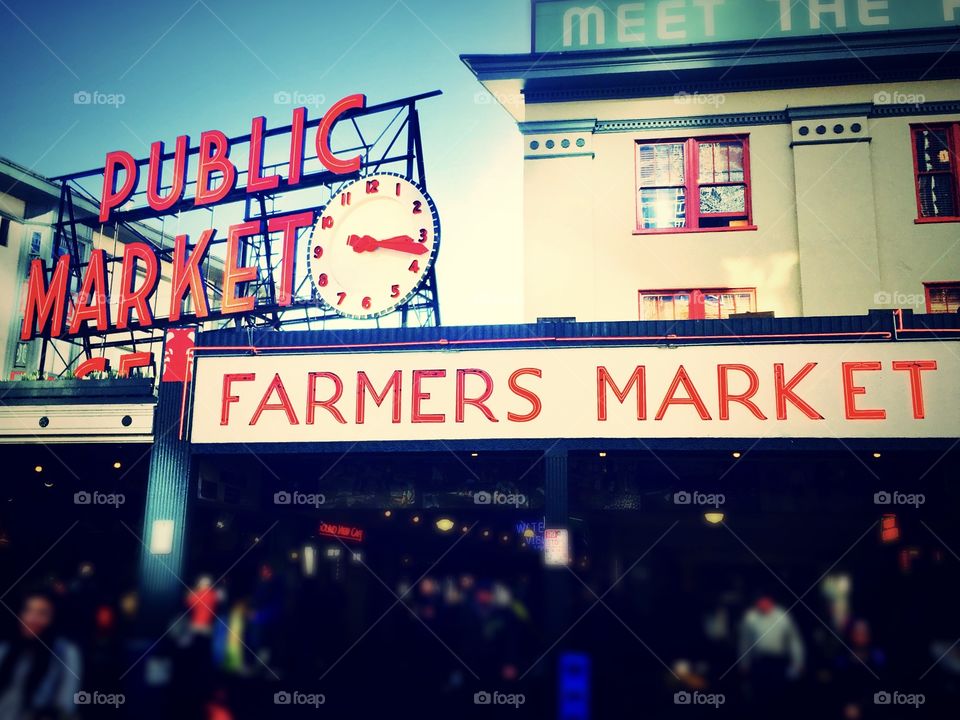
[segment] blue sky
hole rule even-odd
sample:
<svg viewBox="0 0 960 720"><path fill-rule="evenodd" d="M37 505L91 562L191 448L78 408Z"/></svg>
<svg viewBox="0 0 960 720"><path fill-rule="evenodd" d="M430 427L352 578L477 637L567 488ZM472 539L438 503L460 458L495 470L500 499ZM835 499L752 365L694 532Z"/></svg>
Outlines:
<svg viewBox="0 0 960 720"><path fill-rule="evenodd" d="M177 134L189 134L194 143L202 130L220 129L229 136L247 133L253 115L266 115L268 127L290 123L290 106L273 102L277 92L324 96L325 102L309 111L314 118L336 99L355 92L364 92L371 104L439 88L445 95L422 104L421 118L430 188L440 210L445 230L438 268L444 324L506 322L520 320L522 151L520 137L512 119L498 105L477 102L478 83L459 60L459 53L501 53L529 51L530 7L526 0L388 0L247 2L243 0L177 0L161 3L97 0L80 3L38 3L33 0L0 0L0 53L7 71L0 76L0 155L48 176L100 166L107 151L123 149L144 158L152 141L164 140L170 148ZM123 104L75 105L74 94L85 91L123 96Z"/></svg>

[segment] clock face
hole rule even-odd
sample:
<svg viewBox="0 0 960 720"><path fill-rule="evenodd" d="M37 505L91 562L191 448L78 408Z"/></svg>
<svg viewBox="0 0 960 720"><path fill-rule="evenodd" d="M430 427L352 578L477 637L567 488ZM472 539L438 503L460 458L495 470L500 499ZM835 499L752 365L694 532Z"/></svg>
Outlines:
<svg viewBox="0 0 960 720"><path fill-rule="evenodd" d="M309 247L310 274L316 291L323 301L342 316L359 319L378 317L393 311L408 301L419 288L436 257L440 238L440 222L432 199L413 181L395 173L378 173L355 181L341 189L331 200L314 227Z"/></svg>

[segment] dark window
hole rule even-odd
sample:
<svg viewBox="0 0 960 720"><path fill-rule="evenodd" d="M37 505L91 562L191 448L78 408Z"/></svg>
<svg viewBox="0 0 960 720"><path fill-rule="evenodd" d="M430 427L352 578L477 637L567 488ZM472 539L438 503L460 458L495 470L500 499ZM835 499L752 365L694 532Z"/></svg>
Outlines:
<svg viewBox="0 0 960 720"><path fill-rule="evenodd" d="M926 307L928 313L955 313L960 312L960 282L944 282L942 283L925 283Z"/></svg>
<svg viewBox="0 0 960 720"><path fill-rule="evenodd" d="M912 133L919 221L932 220L960 221L958 186L960 178L956 157L957 149L960 145L960 122L944 125L927 125L912 127Z"/></svg>
<svg viewBox="0 0 960 720"><path fill-rule="evenodd" d="M3 216L0 220L0 246L6 247L8 244L10 225L10 220Z"/></svg>

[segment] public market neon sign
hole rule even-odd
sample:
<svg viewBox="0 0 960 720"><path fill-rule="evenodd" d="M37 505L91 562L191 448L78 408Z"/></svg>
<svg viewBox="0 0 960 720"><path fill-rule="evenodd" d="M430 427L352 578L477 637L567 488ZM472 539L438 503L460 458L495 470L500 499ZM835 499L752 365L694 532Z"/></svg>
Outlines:
<svg viewBox="0 0 960 720"><path fill-rule="evenodd" d="M121 260L121 281L115 314L112 318L105 250L92 249L69 322L67 315L72 258L68 253L58 257L48 283L45 261L35 258L30 268L21 337L25 341L38 336L57 337L77 335L92 326L98 331L152 328L155 322L150 303L159 286L161 262L152 245L137 241L124 245ZM169 323L176 323L182 319L184 298L190 295L193 311L190 319L201 321L211 315L202 268L210 244L217 230L211 228L202 232L191 248L187 234L175 237L172 259ZM268 192L279 188L283 178L285 189L293 189L301 182L305 160L306 108L298 107L292 113L287 177L263 174L263 153L266 119L262 116L252 118L245 194ZM237 190L238 168L230 158L230 139L220 130L209 130L200 135L193 207L198 208L220 204ZM265 231L260 220L230 225L227 236L222 286L221 315L252 313L258 301L252 295L237 295L239 286L257 279L257 266L239 266L240 239ZM176 139L168 191L161 195L164 147L162 140L151 144L145 193L148 206L157 213L165 213L184 200L190 142L185 134ZM141 181L140 164L126 151L113 151L106 155L99 219L102 224L110 221L137 190ZM330 136L334 126L346 113L366 108L366 96L355 93L336 102L318 123L313 145L316 157L327 170L337 175L355 174L362 168L362 157L340 158L330 150ZM282 308L292 305L297 233L315 222L313 210L272 217L266 223L267 233L282 233L280 272L277 303Z"/></svg>

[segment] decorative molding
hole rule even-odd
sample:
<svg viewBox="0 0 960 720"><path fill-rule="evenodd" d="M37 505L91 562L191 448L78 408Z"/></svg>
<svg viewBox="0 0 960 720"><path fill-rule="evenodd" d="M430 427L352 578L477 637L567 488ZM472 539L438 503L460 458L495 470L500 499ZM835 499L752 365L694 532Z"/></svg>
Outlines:
<svg viewBox="0 0 960 720"><path fill-rule="evenodd" d="M789 108L782 111L765 111L749 113L679 117L612 120L597 120L594 133L599 134L629 132L640 132L675 129L713 129L734 127L788 124L801 119L810 119L852 117L881 118L938 115L960 113L960 100L906 105L885 105L867 104Z"/></svg>
<svg viewBox="0 0 960 720"><path fill-rule="evenodd" d="M861 103L859 104L829 105L819 106L788 107L786 111L787 117L793 121L831 118L852 117L865 117L870 115L874 103Z"/></svg>
<svg viewBox="0 0 960 720"><path fill-rule="evenodd" d="M901 104L875 104L869 116L873 118L898 117L917 115L927 115L956 114L960 113L960 100L954 101L926 102L919 105Z"/></svg>
<svg viewBox="0 0 960 720"><path fill-rule="evenodd" d="M595 118L590 119L552 120L541 121L519 122L518 126L522 134L527 135L563 134L576 133L593 133L597 122Z"/></svg>
<svg viewBox="0 0 960 720"><path fill-rule="evenodd" d="M789 122L786 112L781 111L762 112L663 118L653 118L618 120L601 120L596 123L596 134L674 129L699 128L717 128L779 124L785 124Z"/></svg>
<svg viewBox="0 0 960 720"><path fill-rule="evenodd" d="M559 159L568 158L585 157L591 159L595 159L595 153L591 152L585 152L583 153L570 153L541 155L525 155L523 160L538 160Z"/></svg>
<svg viewBox="0 0 960 720"><path fill-rule="evenodd" d="M795 141L790 144L791 148L803 146L832 145L840 144L863 143L871 143L873 138L867 137L857 137L859 138L839 139L831 139L800 141Z"/></svg>

